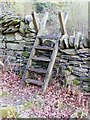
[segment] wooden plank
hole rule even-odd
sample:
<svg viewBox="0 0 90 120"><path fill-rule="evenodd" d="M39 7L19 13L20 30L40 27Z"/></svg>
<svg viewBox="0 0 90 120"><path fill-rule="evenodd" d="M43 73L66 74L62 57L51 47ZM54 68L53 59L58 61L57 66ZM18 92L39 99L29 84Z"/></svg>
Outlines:
<svg viewBox="0 0 90 120"><path fill-rule="evenodd" d="M35 49L40 50L46 51L50 51L54 50L54 49L50 47L40 46L36 46Z"/></svg>
<svg viewBox="0 0 90 120"><path fill-rule="evenodd" d="M52 72L55 61L57 54L58 50L58 46L59 40L57 40L55 44L55 48L54 46L55 49L52 54L51 58L51 62L50 62L48 67L46 76L45 77L44 82L42 86L42 91L45 92L46 90L47 85L48 87L48 83L50 79Z"/></svg>
<svg viewBox="0 0 90 120"><path fill-rule="evenodd" d="M37 19L36 12L33 12L32 15L34 27L36 31L37 34L39 30L39 21Z"/></svg>
<svg viewBox="0 0 90 120"><path fill-rule="evenodd" d="M51 59L44 57L34 57L31 59L35 60L47 62L50 62L51 60Z"/></svg>
<svg viewBox="0 0 90 120"><path fill-rule="evenodd" d="M25 80L29 83L30 83L34 84L42 86L40 85L42 85L42 81L31 79L29 79L29 78Z"/></svg>
<svg viewBox="0 0 90 120"><path fill-rule="evenodd" d="M61 33L62 35L67 34L67 31L65 26L67 21L67 15L64 20L64 14L65 13L61 12L59 14L59 20L61 27Z"/></svg>
<svg viewBox="0 0 90 120"><path fill-rule="evenodd" d="M47 72L47 70L40 68L29 68L27 69L33 72L39 73L43 73L46 74Z"/></svg>

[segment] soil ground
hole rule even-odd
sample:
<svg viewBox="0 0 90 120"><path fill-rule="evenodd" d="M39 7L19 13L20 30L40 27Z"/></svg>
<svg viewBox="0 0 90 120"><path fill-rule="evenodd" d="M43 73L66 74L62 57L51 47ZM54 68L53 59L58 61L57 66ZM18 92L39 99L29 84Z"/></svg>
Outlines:
<svg viewBox="0 0 90 120"><path fill-rule="evenodd" d="M24 86L26 87L21 88L20 80L19 77L12 73L13 74L4 73L3 75L0 71L0 75L2 78L0 81L2 80L2 84L0 84L0 88L2 88L2 94L0 94L0 110L7 107L15 107L15 109L16 113L15 113L14 117L19 118L69 118L82 117L87 118L88 116L88 108L81 103L81 99L83 99L83 94L79 91L77 90L78 93L71 94L69 93L67 88L63 87L61 87L58 81L59 80L52 81L52 83L50 83L45 93L42 93L41 89L39 86L31 85L32 84ZM7 117L10 117L10 114L9 116L7 113ZM12 114L11 116L12 117Z"/></svg>

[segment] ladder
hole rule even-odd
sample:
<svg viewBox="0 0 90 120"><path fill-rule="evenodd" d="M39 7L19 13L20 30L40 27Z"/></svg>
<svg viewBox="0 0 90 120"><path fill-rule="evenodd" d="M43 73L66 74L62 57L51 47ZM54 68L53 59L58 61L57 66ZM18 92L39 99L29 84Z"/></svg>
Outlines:
<svg viewBox="0 0 90 120"><path fill-rule="evenodd" d="M58 41L56 41L54 48L41 46L39 44L39 39L37 38L32 49L30 56L28 61L27 66L24 73L22 80L24 80L28 82L29 83L31 83L42 86L42 91L45 92L47 86L51 76L53 67L55 62L56 57L58 50ZM41 81L28 78L28 74L30 74L27 72L33 72L38 73L45 74L45 77L43 82ZM39 68L35 68L32 66L32 62L34 61L39 62L40 61L41 62L48 63L47 71L46 69ZM37 57L35 53L37 52L35 52L36 50L43 51L51 51L52 53L51 52L51 57L49 58L42 56L44 57Z"/></svg>
<svg viewBox="0 0 90 120"><path fill-rule="evenodd" d="M22 82L26 81L26 82L38 85L42 87L42 91L45 92L47 87L52 74L52 72L56 58L58 50L59 42L60 38L60 34L59 36L55 42L53 47L49 47L44 45L45 44L41 45L40 43L41 39L40 36L43 31L46 24L47 19L48 17L48 13L46 12L44 16L42 21L41 26L39 29L38 26L36 22L35 16L36 15L32 14L33 18L34 22L33 20L36 30L37 30L37 34L36 39L31 51L26 67L26 68L22 77ZM34 66L34 62L39 63L43 63L47 64L47 67L45 68L40 67L38 68ZM40 74L44 76L43 82L42 80L37 78L38 79L34 79L31 77L35 74ZM43 52L43 51L47 53L49 53L50 51L49 57L46 57L43 53L43 57L39 55L37 55L37 51L41 52L42 54ZM32 73L31 76L30 73ZM43 39L45 39L44 37Z"/></svg>

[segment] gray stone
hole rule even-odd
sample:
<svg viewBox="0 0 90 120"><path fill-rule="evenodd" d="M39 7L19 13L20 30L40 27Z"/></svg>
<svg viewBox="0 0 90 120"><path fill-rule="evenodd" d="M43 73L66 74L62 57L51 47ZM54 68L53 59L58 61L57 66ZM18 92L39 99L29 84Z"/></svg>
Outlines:
<svg viewBox="0 0 90 120"><path fill-rule="evenodd" d="M7 43L7 49L18 50L23 50L22 46L18 44Z"/></svg>
<svg viewBox="0 0 90 120"><path fill-rule="evenodd" d="M4 40L3 39L3 36L1 32L0 33L0 41Z"/></svg>
<svg viewBox="0 0 90 120"><path fill-rule="evenodd" d="M60 52L64 54L71 55L75 55L76 54L75 49L63 49L65 50L59 49Z"/></svg>
<svg viewBox="0 0 90 120"><path fill-rule="evenodd" d="M90 61L90 57L86 57L88 58L82 58L83 61L88 61L86 60Z"/></svg>
<svg viewBox="0 0 90 120"><path fill-rule="evenodd" d="M82 75L82 72L88 72L88 69L84 69L80 67L73 67L73 70L76 71L81 72Z"/></svg>
<svg viewBox="0 0 90 120"><path fill-rule="evenodd" d="M86 54L90 53L90 49L88 48L83 48L85 49L80 49L76 52L79 54L79 53L82 54L80 53Z"/></svg>
<svg viewBox="0 0 90 120"><path fill-rule="evenodd" d="M14 41L15 40L14 35L15 34L7 34L6 36L6 40L9 41Z"/></svg>
<svg viewBox="0 0 90 120"><path fill-rule="evenodd" d="M61 58L63 59L73 61L71 60L76 61L80 61L81 60L79 56L74 56L66 55L62 55Z"/></svg>
<svg viewBox="0 0 90 120"><path fill-rule="evenodd" d="M69 39L69 43L70 47L74 47L75 36L70 36Z"/></svg>
<svg viewBox="0 0 90 120"><path fill-rule="evenodd" d="M4 56L3 55L3 49L0 49L0 57Z"/></svg>
<svg viewBox="0 0 90 120"><path fill-rule="evenodd" d="M61 59L60 58L60 63L67 63L67 60Z"/></svg>
<svg viewBox="0 0 90 120"><path fill-rule="evenodd" d="M73 74L79 77L88 77L88 74L84 72L74 71L73 69L72 74Z"/></svg>
<svg viewBox="0 0 90 120"><path fill-rule="evenodd" d="M79 56L83 58L87 58L86 54L79 54Z"/></svg>
<svg viewBox="0 0 90 120"><path fill-rule="evenodd" d="M79 67L82 63L83 62L77 61L69 61L69 64L74 65L78 65Z"/></svg>
<svg viewBox="0 0 90 120"><path fill-rule="evenodd" d="M5 43L1 42L0 43L0 48L5 48Z"/></svg>
<svg viewBox="0 0 90 120"><path fill-rule="evenodd" d="M90 69L90 66L86 65L81 65L81 67L86 69Z"/></svg>

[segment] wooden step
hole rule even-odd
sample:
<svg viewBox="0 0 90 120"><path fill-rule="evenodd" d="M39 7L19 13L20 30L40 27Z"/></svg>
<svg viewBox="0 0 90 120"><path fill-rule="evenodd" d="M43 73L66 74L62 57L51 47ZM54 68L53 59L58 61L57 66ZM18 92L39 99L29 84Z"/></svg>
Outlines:
<svg viewBox="0 0 90 120"><path fill-rule="evenodd" d="M53 51L54 49L54 48L42 46L38 46L36 47L35 48L35 49L39 50L48 51L46 50L50 51Z"/></svg>
<svg viewBox="0 0 90 120"><path fill-rule="evenodd" d="M35 60L47 62L50 62L51 60L51 59L43 57L34 57L31 59Z"/></svg>
<svg viewBox="0 0 90 120"><path fill-rule="evenodd" d="M33 72L39 73L43 73L46 74L47 72L47 70L40 68L29 68L27 69Z"/></svg>
<svg viewBox="0 0 90 120"><path fill-rule="evenodd" d="M42 86L43 82L41 81L28 78L24 81L28 81L26 82L30 83Z"/></svg>

